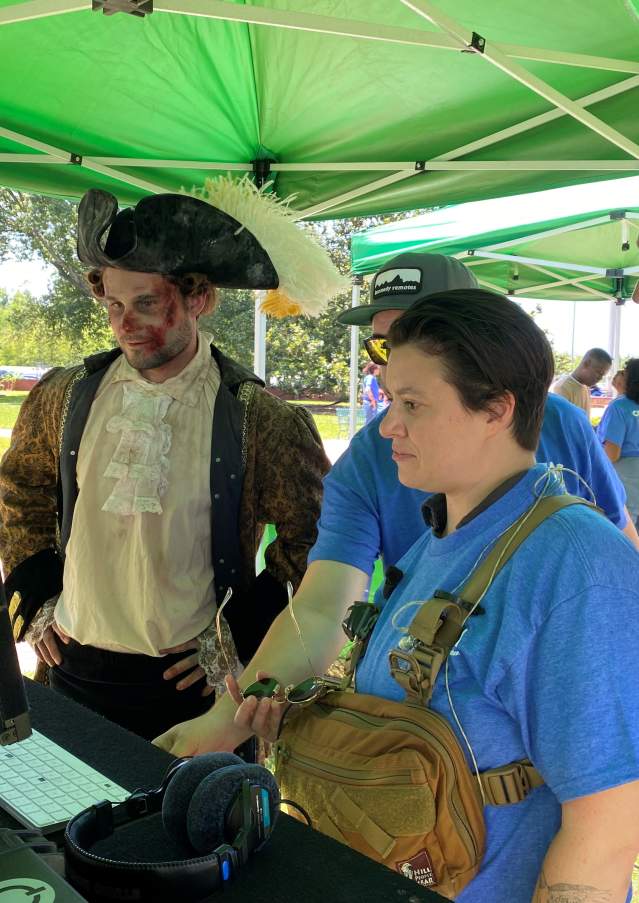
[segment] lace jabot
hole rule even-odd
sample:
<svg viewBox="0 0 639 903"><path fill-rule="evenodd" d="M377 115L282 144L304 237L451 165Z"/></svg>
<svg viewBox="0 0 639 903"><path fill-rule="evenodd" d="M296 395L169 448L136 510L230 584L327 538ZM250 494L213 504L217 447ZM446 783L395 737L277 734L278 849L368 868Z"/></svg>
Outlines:
<svg viewBox="0 0 639 903"><path fill-rule="evenodd" d="M137 382L123 384L123 405L121 413L110 418L106 425L107 433L122 433L119 443L104 473L105 477L117 479L116 484L101 510L123 515L131 515L144 512L161 514L163 509L160 500L168 488L169 453L171 445L171 426L163 420L173 400L172 396L161 392L158 385Z"/></svg>

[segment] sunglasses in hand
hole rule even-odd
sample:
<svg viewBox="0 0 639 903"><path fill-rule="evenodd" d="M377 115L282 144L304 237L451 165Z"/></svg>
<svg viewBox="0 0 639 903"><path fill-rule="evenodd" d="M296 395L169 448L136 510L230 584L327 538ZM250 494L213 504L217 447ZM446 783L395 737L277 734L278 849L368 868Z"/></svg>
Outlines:
<svg viewBox="0 0 639 903"><path fill-rule="evenodd" d="M290 616L294 624L313 676L296 685L292 685L282 688L279 682L274 678L265 678L258 680L247 687L242 693L243 698L255 697L259 700L266 698L270 698L282 703L302 705L311 703L331 690L345 689L350 679L335 679L328 677L321 678L317 676L314 669L298 623L293 610L293 588L291 583L287 581L288 607ZM229 589L216 615L216 623L218 639L230 673L232 672L223 639L220 623L220 618L222 610L231 597L231 590Z"/></svg>

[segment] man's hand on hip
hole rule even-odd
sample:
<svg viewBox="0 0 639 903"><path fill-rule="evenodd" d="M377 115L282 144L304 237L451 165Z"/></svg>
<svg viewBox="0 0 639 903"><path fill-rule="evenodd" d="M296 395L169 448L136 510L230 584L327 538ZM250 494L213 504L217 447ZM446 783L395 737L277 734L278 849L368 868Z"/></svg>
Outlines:
<svg viewBox="0 0 639 903"><path fill-rule="evenodd" d="M166 649L159 650L161 654L190 653L163 672L163 678L169 681L184 675L176 684L177 691L184 690L206 677L206 673L199 663L200 643L197 637L189 641ZM200 695L205 697L210 695L214 692L214 688L205 683Z"/></svg>
<svg viewBox="0 0 639 903"><path fill-rule="evenodd" d="M58 643L59 639L65 644L69 644L70 638L55 621L43 632L41 638L33 647L39 659L51 667L62 664L62 657Z"/></svg>

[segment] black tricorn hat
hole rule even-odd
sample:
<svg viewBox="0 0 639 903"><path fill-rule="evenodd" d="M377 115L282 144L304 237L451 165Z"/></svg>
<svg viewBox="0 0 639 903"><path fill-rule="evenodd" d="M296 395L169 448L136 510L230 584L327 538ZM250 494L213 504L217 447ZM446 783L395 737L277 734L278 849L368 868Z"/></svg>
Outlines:
<svg viewBox="0 0 639 903"><path fill-rule="evenodd" d="M176 194L158 194L145 197L134 207L119 210L116 196L103 190L91 189L83 197L79 205L77 251L79 260L91 267L111 267L133 271L178 275L192 272L206 274L214 285L224 288L273 289L279 286L278 274L268 254L250 231L235 219L209 203L188 195Z"/></svg>

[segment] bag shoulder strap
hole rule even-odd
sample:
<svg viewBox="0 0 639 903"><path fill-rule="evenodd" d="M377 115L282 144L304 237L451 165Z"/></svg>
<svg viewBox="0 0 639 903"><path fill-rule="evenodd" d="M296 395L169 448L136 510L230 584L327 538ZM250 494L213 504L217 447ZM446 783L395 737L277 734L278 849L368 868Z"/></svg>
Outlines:
<svg viewBox="0 0 639 903"><path fill-rule="evenodd" d="M529 508L503 533L481 563L471 574L457 594L437 590L433 597L420 607L398 647L389 654L391 674L406 692L406 701L426 705L430 702L435 681L451 650L462 634L466 620L484 597L496 576L526 539L548 518L558 511L576 504L585 505L597 510L593 504L581 498L565 494L563 495L542 497Z"/></svg>

